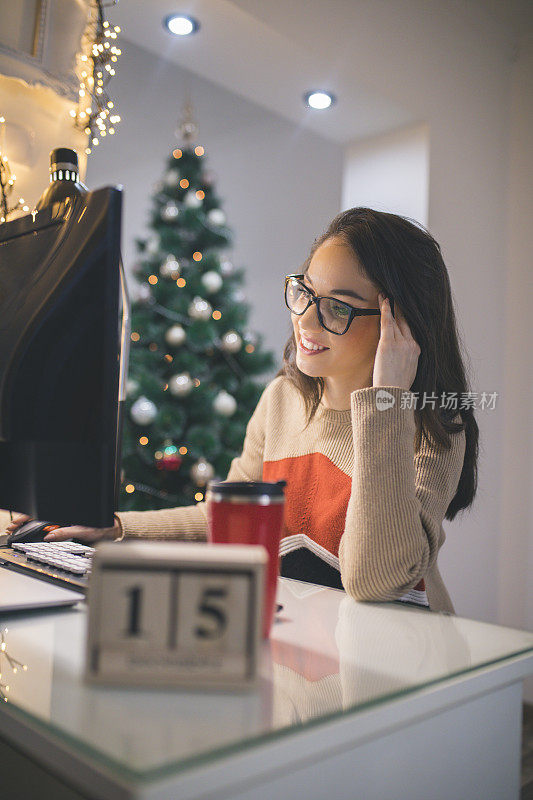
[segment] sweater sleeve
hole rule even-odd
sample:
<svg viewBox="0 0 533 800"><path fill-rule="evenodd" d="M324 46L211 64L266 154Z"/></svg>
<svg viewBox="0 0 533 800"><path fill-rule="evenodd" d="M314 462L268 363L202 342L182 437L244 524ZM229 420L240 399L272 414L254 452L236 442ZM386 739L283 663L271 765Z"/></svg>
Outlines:
<svg viewBox="0 0 533 800"><path fill-rule="evenodd" d="M245 438L241 455L232 460L226 481L262 481L264 451L267 399L268 386L263 393L247 425Z"/></svg>
<svg viewBox="0 0 533 800"><path fill-rule="evenodd" d="M421 580L436 561L438 551L444 540L442 525L447 508L456 492L463 464L466 441L465 431L450 435L451 445L449 450L443 449L423 432L419 450L415 453L416 424L413 408L402 407L401 399L407 390L397 387L367 387L351 393L351 409L354 444L354 463L351 493L347 510L345 528L339 545L339 557L342 581L347 593L357 600L391 601L401 597ZM381 389L393 395L395 402L380 411L376 404L376 392Z"/></svg>
<svg viewBox="0 0 533 800"><path fill-rule="evenodd" d="M207 541L207 511L205 502L200 502L195 505L141 512L131 511L117 512L116 516L120 523L121 535L117 540L148 537L159 540ZM240 456L233 459L226 481L249 481L262 479L262 474L267 396L268 386L263 393L248 423L242 452Z"/></svg>

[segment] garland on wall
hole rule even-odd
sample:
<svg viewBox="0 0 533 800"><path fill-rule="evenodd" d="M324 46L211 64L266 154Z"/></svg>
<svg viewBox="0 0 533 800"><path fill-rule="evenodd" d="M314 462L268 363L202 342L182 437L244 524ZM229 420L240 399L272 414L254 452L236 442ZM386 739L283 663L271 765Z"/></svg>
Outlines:
<svg viewBox="0 0 533 800"><path fill-rule="evenodd" d="M104 10L105 6L100 0L96 0L92 6L89 20L82 39L82 50L77 59L77 73L79 78L78 105L70 111L76 127L88 134L88 145L85 151L89 155L93 147L97 146L103 137L115 134L115 126L121 120L107 91L108 83L116 73L116 64L122 52L117 45L117 38L120 31L120 26L113 26L105 19ZM119 1L115 0L114 5Z"/></svg>

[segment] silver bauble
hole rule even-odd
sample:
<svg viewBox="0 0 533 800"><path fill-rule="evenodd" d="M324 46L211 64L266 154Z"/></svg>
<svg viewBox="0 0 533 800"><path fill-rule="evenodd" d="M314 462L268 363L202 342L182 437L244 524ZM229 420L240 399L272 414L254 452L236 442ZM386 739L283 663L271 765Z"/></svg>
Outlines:
<svg viewBox="0 0 533 800"><path fill-rule="evenodd" d="M141 303L145 304L151 302L153 299L150 286L146 283L142 283L138 288L137 298Z"/></svg>
<svg viewBox="0 0 533 800"><path fill-rule="evenodd" d="M203 275L201 279L207 293L210 294L216 293L222 286L223 280L219 273L214 271L208 271Z"/></svg>
<svg viewBox="0 0 533 800"><path fill-rule="evenodd" d="M181 325L177 324L172 326L166 331L165 335L165 339L167 343L173 346L180 346L185 341L186 337L186 333L184 329Z"/></svg>
<svg viewBox="0 0 533 800"><path fill-rule="evenodd" d="M232 294L232 298L235 303L242 303L245 301L246 297L245 292L241 289L236 289Z"/></svg>
<svg viewBox="0 0 533 800"><path fill-rule="evenodd" d="M195 190L189 190L185 196L183 201L185 206L189 208L194 208L192 209L199 208L202 204L202 199L197 196Z"/></svg>
<svg viewBox="0 0 533 800"><path fill-rule="evenodd" d="M170 187L176 186L178 182L179 178L179 171L175 169L171 169L166 172L165 178L165 184Z"/></svg>
<svg viewBox="0 0 533 800"><path fill-rule="evenodd" d="M126 392L127 398L137 393L139 389L139 383L135 379L129 378L126 383Z"/></svg>
<svg viewBox="0 0 533 800"><path fill-rule="evenodd" d="M130 414L134 422L139 425L147 425L153 422L157 414L157 407L153 402L144 396L140 396L133 404L130 411Z"/></svg>
<svg viewBox="0 0 533 800"><path fill-rule="evenodd" d="M159 236L155 235L149 238L146 243L145 247L147 254L154 255L158 250L160 245Z"/></svg>
<svg viewBox="0 0 533 800"><path fill-rule="evenodd" d="M189 306L188 311L191 318L199 320L206 320L210 318L212 312L212 308L209 302L198 296L196 296Z"/></svg>
<svg viewBox="0 0 533 800"><path fill-rule="evenodd" d="M172 221L176 219L179 214L179 208L177 204L173 201L169 201L161 210L161 218L166 221Z"/></svg>
<svg viewBox="0 0 533 800"><path fill-rule="evenodd" d="M226 216L223 210L216 208L210 210L207 214L207 218L210 224L215 225L224 225L226 220Z"/></svg>
<svg viewBox="0 0 533 800"><path fill-rule="evenodd" d="M188 373L183 373L172 376L169 381L169 390L172 395L178 397L185 397L192 391L194 384Z"/></svg>
<svg viewBox="0 0 533 800"><path fill-rule="evenodd" d="M233 415L237 408L237 403L234 397L224 390L221 390L216 397L213 403L213 407L216 412L217 413L222 416L229 417Z"/></svg>
<svg viewBox="0 0 533 800"><path fill-rule="evenodd" d="M178 278L180 274L180 265L174 255L169 254L163 263L161 264L159 272L162 277L174 279L174 280Z"/></svg>
<svg viewBox="0 0 533 800"><path fill-rule="evenodd" d="M225 351L230 353L234 353L239 352L242 346L242 339L237 332L232 330L224 334L221 340L221 348Z"/></svg>
<svg viewBox="0 0 533 800"><path fill-rule="evenodd" d="M233 263L230 260L226 260L222 261L221 266L220 264L222 275L227 276L232 276L235 270Z"/></svg>
<svg viewBox="0 0 533 800"><path fill-rule="evenodd" d="M192 467L190 473L193 480L197 486L201 487L206 485L214 476L214 469L212 465L203 458L200 458Z"/></svg>

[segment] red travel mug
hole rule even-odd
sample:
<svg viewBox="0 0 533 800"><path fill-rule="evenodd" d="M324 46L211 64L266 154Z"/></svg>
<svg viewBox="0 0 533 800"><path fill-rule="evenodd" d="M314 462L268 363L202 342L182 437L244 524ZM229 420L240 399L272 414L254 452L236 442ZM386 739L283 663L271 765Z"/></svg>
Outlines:
<svg viewBox="0 0 533 800"><path fill-rule="evenodd" d="M268 553L264 591L263 638L268 638L270 631L275 608L277 582L279 571L279 545L283 529L285 480L276 483L262 482L212 482L208 484L206 495L209 542L221 544L225 543L263 545Z"/></svg>

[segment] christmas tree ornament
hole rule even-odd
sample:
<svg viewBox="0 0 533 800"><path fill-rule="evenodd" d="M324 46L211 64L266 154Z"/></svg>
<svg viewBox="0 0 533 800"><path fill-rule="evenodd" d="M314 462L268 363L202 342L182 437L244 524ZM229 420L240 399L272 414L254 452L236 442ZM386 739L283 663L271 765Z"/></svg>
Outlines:
<svg viewBox="0 0 533 800"><path fill-rule="evenodd" d="M161 276L166 278L170 278L174 280L179 277L181 272L180 265L174 255L169 254L161 265L159 271Z"/></svg>
<svg viewBox="0 0 533 800"><path fill-rule="evenodd" d="M153 402L144 396L140 396L132 406L130 412L131 417L137 425L148 425L153 422L157 414L157 407Z"/></svg>
<svg viewBox="0 0 533 800"><path fill-rule="evenodd" d="M165 206L161 209L161 218L166 221L174 221L179 214L179 208L175 201L168 201Z"/></svg>
<svg viewBox="0 0 533 800"><path fill-rule="evenodd" d="M191 147L192 143L198 134L199 128L194 118L192 102L188 93L183 107L182 116L175 131L175 135L179 138L181 137L187 147Z"/></svg>
<svg viewBox="0 0 533 800"><path fill-rule="evenodd" d="M236 303L242 303L245 301L246 297L242 289L236 289L232 294L232 300Z"/></svg>
<svg viewBox="0 0 533 800"><path fill-rule="evenodd" d="M142 283L138 288L138 299L141 303L145 304L149 303L153 301L153 299L150 286L146 283Z"/></svg>
<svg viewBox="0 0 533 800"><path fill-rule="evenodd" d="M126 384L126 393L128 397L130 397L138 392L139 388L139 382L129 377Z"/></svg>
<svg viewBox="0 0 533 800"><path fill-rule="evenodd" d="M203 458L201 458L191 467L191 476L196 485L199 487L205 486L214 476L214 469L212 465Z"/></svg>
<svg viewBox="0 0 533 800"><path fill-rule="evenodd" d="M183 460L178 453L178 449L171 441L167 439L164 444L162 452L160 450L156 455L156 459L155 463L158 470L175 472L179 470Z"/></svg>
<svg viewBox="0 0 533 800"><path fill-rule="evenodd" d="M165 339L167 343L175 347L182 345L186 338L186 333L184 329L181 325L176 324L172 326L166 331L165 335Z"/></svg>
<svg viewBox="0 0 533 800"><path fill-rule="evenodd" d="M226 417L232 416L235 412L237 408L237 403L234 397L224 390L221 390L217 395L213 403L213 407L217 414Z"/></svg>
<svg viewBox="0 0 533 800"><path fill-rule="evenodd" d="M154 255L158 252L160 244L159 235L154 235L147 240L145 248L147 253L150 255Z"/></svg>
<svg viewBox="0 0 533 800"><path fill-rule="evenodd" d="M221 347L225 352L234 353L239 352L242 346L242 340L240 336L237 332L232 330L224 334L221 340Z"/></svg>
<svg viewBox="0 0 533 800"><path fill-rule="evenodd" d="M222 209L215 208L210 210L207 214L207 218L210 224L215 225L224 225L226 221L226 216Z"/></svg>
<svg viewBox="0 0 533 800"><path fill-rule="evenodd" d="M189 190L185 196L183 202L186 207L195 209L200 207L202 204L202 199L197 196L195 191Z"/></svg>
<svg viewBox="0 0 533 800"><path fill-rule="evenodd" d="M206 320L210 318L212 311L212 307L209 302L198 296L197 295L189 306L188 311L190 317L197 320Z"/></svg>
<svg viewBox="0 0 533 800"><path fill-rule="evenodd" d="M177 186L179 179L179 174L178 170L174 169L169 169L166 174L164 181L166 185L170 187Z"/></svg>
<svg viewBox="0 0 533 800"><path fill-rule="evenodd" d="M181 374L177 374L171 377L168 383L171 394L176 397L185 397L193 390L194 383L189 374L190 373L183 373Z"/></svg>
<svg viewBox="0 0 533 800"><path fill-rule="evenodd" d="M223 280L219 273L212 271L207 271L202 277L202 282L208 294L213 294L220 290L223 284Z"/></svg>
<svg viewBox="0 0 533 800"><path fill-rule="evenodd" d="M235 270L233 263L229 260L225 259L227 260L222 261L220 266L221 268L222 275L227 277L233 275Z"/></svg>
<svg viewBox="0 0 533 800"><path fill-rule="evenodd" d="M258 338L256 334L252 331L248 329L244 332L244 338L246 342L251 344L256 345L258 341Z"/></svg>

